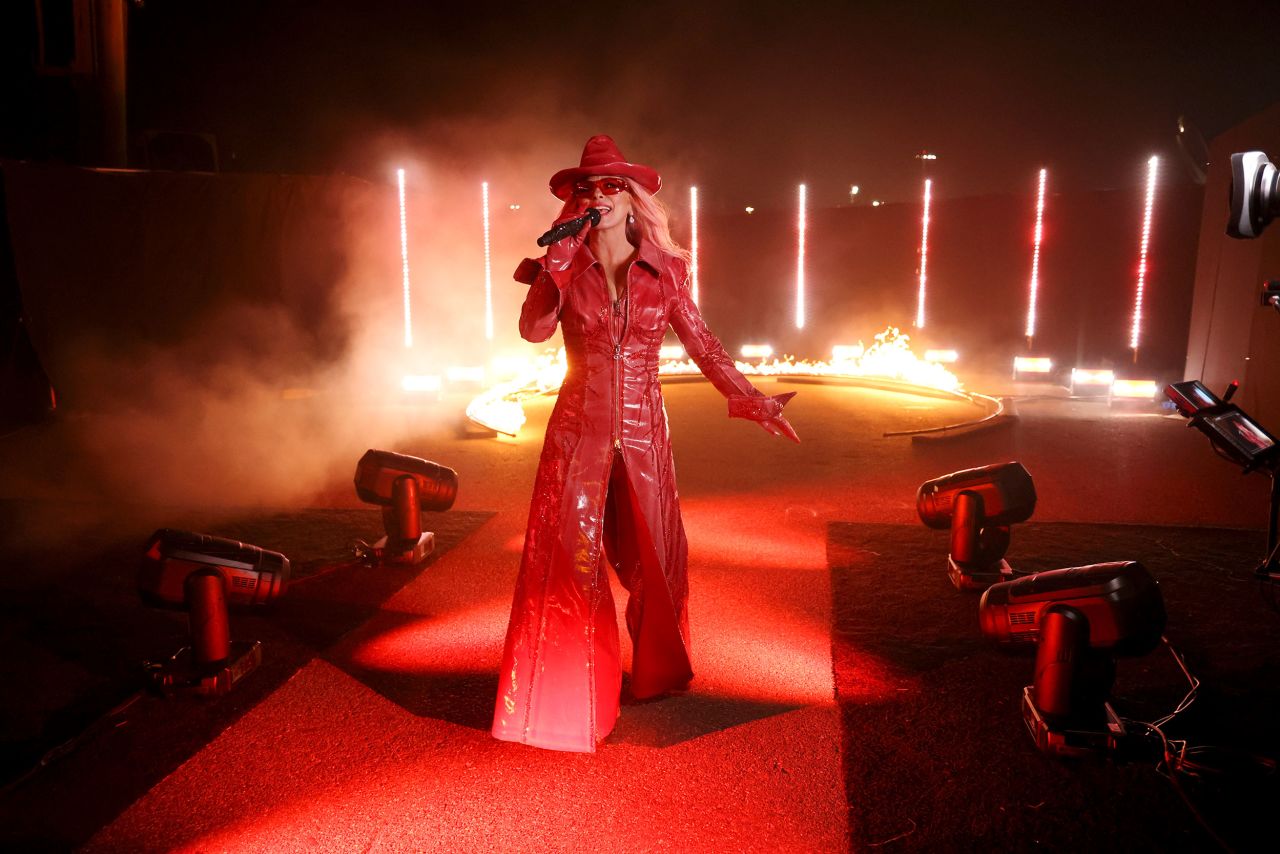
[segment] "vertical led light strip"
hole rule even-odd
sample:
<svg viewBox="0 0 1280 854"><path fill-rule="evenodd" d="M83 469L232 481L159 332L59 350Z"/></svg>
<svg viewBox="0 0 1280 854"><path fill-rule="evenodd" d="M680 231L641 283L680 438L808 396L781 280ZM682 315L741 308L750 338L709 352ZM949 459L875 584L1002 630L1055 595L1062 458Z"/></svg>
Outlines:
<svg viewBox="0 0 1280 854"><path fill-rule="evenodd" d="M1141 238L1134 312L1129 346L1134 352L1135 361L1139 347L1143 304L1147 270L1147 260L1153 215L1155 192L1159 158L1153 155L1148 162L1148 176L1144 215Z"/></svg>
<svg viewBox="0 0 1280 854"><path fill-rule="evenodd" d="M485 311L485 336L488 341L493 341L493 317L491 267L489 186L487 182L482 182L482 203L484 266Z"/></svg>
<svg viewBox="0 0 1280 854"><path fill-rule="evenodd" d="M690 186L690 195L691 239L691 268L690 273L691 279L692 297L695 304L699 304L699 255L698 232L698 191L696 186Z"/></svg>
<svg viewBox="0 0 1280 854"><path fill-rule="evenodd" d="M805 324L805 250L806 228L806 184L800 184L798 195L798 239L796 289L796 310L795 323L797 329L803 329Z"/></svg>
<svg viewBox="0 0 1280 854"><path fill-rule="evenodd" d="M1029 299L1027 320L1025 334L1030 344L1035 335L1036 329L1038 289L1038 272L1043 232L1043 214L1044 210L1047 178L1047 169L1041 169L1039 173L1039 184L1036 208L1032 265L1029 287Z"/></svg>
<svg viewBox="0 0 1280 854"><path fill-rule="evenodd" d="M410 303L410 284L407 239L407 227L405 185L405 173L404 168L397 169L400 225L400 235L402 266L402 279L404 310L404 338L406 347L411 348L413 344Z"/></svg>
<svg viewBox="0 0 1280 854"><path fill-rule="evenodd" d="M925 315L927 272L928 235L930 219L931 189L931 179L926 179L924 183L923 208L920 254L919 283L918 294L918 306L915 326L920 329L925 327Z"/></svg>

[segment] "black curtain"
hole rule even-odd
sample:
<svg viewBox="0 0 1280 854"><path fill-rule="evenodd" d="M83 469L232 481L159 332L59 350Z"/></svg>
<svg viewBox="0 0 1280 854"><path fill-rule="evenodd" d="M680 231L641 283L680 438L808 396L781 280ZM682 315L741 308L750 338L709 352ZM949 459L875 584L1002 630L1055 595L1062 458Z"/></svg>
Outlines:
<svg viewBox="0 0 1280 854"><path fill-rule="evenodd" d="M21 296L9 228L4 180L0 172L0 436L46 417L54 409L55 399L52 387L32 343L24 320Z"/></svg>

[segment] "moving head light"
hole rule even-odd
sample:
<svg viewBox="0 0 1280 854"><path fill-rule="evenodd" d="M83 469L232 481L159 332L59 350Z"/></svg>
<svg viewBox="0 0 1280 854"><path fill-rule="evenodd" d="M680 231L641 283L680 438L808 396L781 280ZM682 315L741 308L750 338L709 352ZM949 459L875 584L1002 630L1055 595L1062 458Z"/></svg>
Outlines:
<svg viewBox="0 0 1280 854"><path fill-rule="evenodd" d="M139 566L139 593L145 603L162 606L182 605L187 611L191 643L161 663L148 664L147 669L151 684L165 693L180 692L214 696L227 693L262 662L261 644L257 641L233 641L230 636L228 605L265 606L285 593L290 575L290 562L283 554L229 539L173 529L161 529L153 533Z"/></svg>
<svg viewBox="0 0 1280 854"><path fill-rule="evenodd" d="M424 459L390 452L370 449L358 462L354 480L358 497L365 502L382 506L386 535L373 545L373 554L387 562L417 564L430 555L434 547L434 533L422 531L420 514L424 511L444 511L452 507L457 495L458 475L453 469Z"/></svg>
<svg viewBox="0 0 1280 854"><path fill-rule="evenodd" d="M992 586L982 594L979 607L980 625L985 636L1002 644L1024 644L1040 642L1045 614L1054 606L1067 607L1080 611L1089 624L1089 643L1091 647L1118 655L1133 656L1146 654L1158 645L1165 626L1166 615L1157 583L1143 565L1134 561L1120 561L1041 572Z"/></svg>
<svg viewBox="0 0 1280 854"><path fill-rule="evenodd" d="M1036 495L1032 479L1026 468L1016 461L959 471L926 482L920 486L917 495L917 510L922 522L932 529L951 529L951 541L948 559L948 574L953 584L960 590L979 590L1012 577L1013 571L1004 559L1010 540L1010 525L1030 519L1035 509Z"/></svg>
<svg viewBox="0 0 1280 854"><path fill-rule="evenodd" d="M1242 239L1256 238L1280 211L1280 173L1261 150L1231 154L1231 177L1230 216L1226 229L1229 236Z"/></svg>
<svg viewBox="0 0 1280 854"><path fill-rule="evenodd" d="M1109 704L1117 656L1139 656L1150 652L1160 641L1167 617L1156 581L1140 563L1130 561L1099 564L1044 572L991 586L982 596L978 612L983 635L1005 645L1037 643L1033 685L1023 688L1022 716L1038 748L1045 753L1069 756L1087 755L1116 748L1125 734L1122 721Z"/></svg>
<svg viewBox="0 0 1280 854"><path fill-rule="evenodd" d="M290 562L283 554L233 540L191 532L161 528L152 535L140 565L138 582L140 595L150 605L185 605L187 576L196 571L211 570L223 578L227 603L233 605L267 605L286 592L290 574Z"/></svg>

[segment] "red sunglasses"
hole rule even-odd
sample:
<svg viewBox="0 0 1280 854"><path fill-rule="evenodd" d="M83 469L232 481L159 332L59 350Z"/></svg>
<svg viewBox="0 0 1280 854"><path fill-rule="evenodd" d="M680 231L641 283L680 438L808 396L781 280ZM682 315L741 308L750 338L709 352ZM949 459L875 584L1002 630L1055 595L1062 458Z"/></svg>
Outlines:
<svg viewBox="0 0 1280 854"><path fill-rule="evenodd" d="M593 196L597 189L604 195L609 196L616 195L621 192L630 190L628 183L620 178L606 177L595 181L584 180L575 183L572 192L573 196L583 198Z"/></svg>

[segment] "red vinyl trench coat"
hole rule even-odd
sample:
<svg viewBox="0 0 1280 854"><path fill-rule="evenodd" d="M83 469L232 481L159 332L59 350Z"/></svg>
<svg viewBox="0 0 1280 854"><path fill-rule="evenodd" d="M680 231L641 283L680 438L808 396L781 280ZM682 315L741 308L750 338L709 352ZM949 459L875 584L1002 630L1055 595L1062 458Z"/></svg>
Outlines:
<svg viewBox="0 0 1280 854"><path fill-rule="evenodd" d="M496 738L555 749L590 752L613 728L619 712L621 672L615 608L602 560L606 555L629 594L625 620L634 645L631 692L639 699L686 687L692 678L687 617L687 546L679 506L666 415L658 377L659 350L668 326L674 329L689 356L737 412L773 402L751 386L704 323L689 293L686 262L644 239L627 271L625 297L612 305L602 268L584 242L568 270L552 276L537 262L525 261L516 279L532 283L521 312L520 332L529 342L545 341L560 323L569 367L548 425L537 474L502 664L492 733Z"/></svg>

